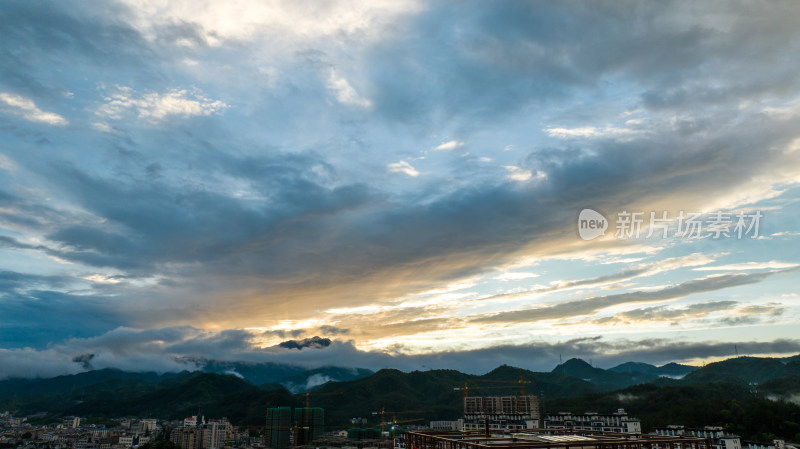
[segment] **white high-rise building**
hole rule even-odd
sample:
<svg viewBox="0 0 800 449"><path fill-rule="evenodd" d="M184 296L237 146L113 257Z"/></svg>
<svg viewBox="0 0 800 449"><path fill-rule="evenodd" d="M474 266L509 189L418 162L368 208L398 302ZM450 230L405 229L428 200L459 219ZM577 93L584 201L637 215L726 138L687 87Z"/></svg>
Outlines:
<svg viewBox="0 0 800 449"><path fill-rule="evenodd" d="M230 424L225 417L219 420L209 420L209 422L204 425L204 436L203 447L206 449L224 449L227 440L227 436L230 429Z"/></svg>
<svg viewBox="0 0 800 449"><path fill-rule="evenodd" d="M183 427L198 427L198 425L202 425L202 417L199 421L197 416L190 416L192 417L185 418L183 423Z"/></svg>
<svg viewBox="0 0 800 449"><path fill-rule="evenodd" d="M539 397L532 395L524 396L470 396L464 397L464 407L463 430L483 430L488 426L492 430L504 429L509 430L517 430L538 428L540 419L540 406Z"/></svg>

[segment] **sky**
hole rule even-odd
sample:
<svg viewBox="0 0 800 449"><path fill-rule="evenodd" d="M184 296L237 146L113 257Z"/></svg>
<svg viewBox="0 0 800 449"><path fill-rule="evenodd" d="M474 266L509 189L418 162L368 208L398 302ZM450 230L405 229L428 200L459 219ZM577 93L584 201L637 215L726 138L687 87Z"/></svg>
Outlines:
<svg viewBox="0 0 800 449"><path fill-rule="evenodd" d="M604 369L625 361L703 363L740 354L782 357L800 353L800 76L800 2L504 2L175 0L9 1L0 4L0 333L0 377L52 376L99 368L168 371L190 369L201 359L420 370L446 367L481 374L503 363L547 372L562 360L578 356ZM333 340L331 346L290 350L277 344L317 336Z"/></svg>

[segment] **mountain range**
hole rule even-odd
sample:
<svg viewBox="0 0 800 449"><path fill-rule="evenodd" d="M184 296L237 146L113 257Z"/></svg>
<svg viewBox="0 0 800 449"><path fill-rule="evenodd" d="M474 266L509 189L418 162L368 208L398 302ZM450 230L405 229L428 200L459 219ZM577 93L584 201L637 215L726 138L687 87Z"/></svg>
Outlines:
<svg viewBox="0 0 800 449"><path fill-rule="evenodd" d="M607 369L598 368L580 359L570 359L548 372L534 372L505 364L483 375L472 375L453 370L436 370L405 372L385 368L374 373L368 370L332 367L311 370L281 365L234 362L204 361L204 371L176 373L136 373L107 369L45 379L7 379L0 382L0 411L9 410L19 415L40 414L39 423L69 415L110 418L127 415L175 419L199 413L211 417L226 416L236 424L262 426L266 408L273 406L302 406L307 403L326 409L326 422L333 426L345 426L353 418L365 418L372 426L381 423L373 412L386 410L385 419L455 419L461 415L463 395L502 395L526 393L542 396L546 412L562 411L610 413L621 407L642 420L645 430L657 425L680 424L695 426L723 425L748 437L762 439L777 436L800 441L800 409L800 359L740 357L699 367L674 364L659 366L630 362Z"/></svg>

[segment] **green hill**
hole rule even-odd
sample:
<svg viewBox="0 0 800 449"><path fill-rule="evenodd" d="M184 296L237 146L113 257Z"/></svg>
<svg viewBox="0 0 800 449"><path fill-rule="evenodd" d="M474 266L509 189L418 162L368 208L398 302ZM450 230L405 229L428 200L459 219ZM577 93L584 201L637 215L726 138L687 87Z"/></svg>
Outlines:
<svg viewBox="0 0 800 449"><path fill-rule="evenodd" d="M552 372L566 374L583 380L592 384L601 390L612 390L642 383L650 382L657 379L658 375L654 374L644 373L638 371L630 372L620 372L598 368L594 367L581 359L573 358L554 368Z"/></svg>
<svg viewBox="0 0 800 449"><path fill-rule="evenodd" d="M794 375L800 375L800 361L791 361L787 363L779 359L771 358L747 357L743 356L709 364L687 375L682 379L682 383L689 384L695 383L724 382L744 384L755 384L778 378Z"/></svg>
<svg viewBox="0 0 800 449"><path fill-rule="evenodd" d="M417 411L413 413L403 413L399 415L406 419L421 418L453 419L461 414L461 392L454 391L454 387L476 377L453 370L416 371L407 373L392 369L383 369L368 377L348 382L334 382L327 384L317 391L320 396L311 396L312 406L326 408L326 420L330 423L346 423L352 418L368 418L372 424L379 424L381 418L371 414L382 409L392 412ZM392 416L386 416L387 421Z"/></svg>
<svg viewBox="0 0 800 449"><path fill-rule="evenodd" d="M0 400L20 396L38 395L59 393L82 388L102 382L112 380L134 379L149 383L156 383L177 375L176 373L169 373L161 375L151 372L129 372L109 368L107 369L95 370L72 375L65 375L43 379L7 379L0 381Z"/></svg>
<svg viewBox="0 0 800 449"><path fill-rule="evenodd" d="M576 377L558 372L543 373L531 371L506 365L502 365L486 374L476 377L472 383L470 394L502 395L509 394L519 394L520 390L519 381L520 377L532 383L524 385L526 393L543 396L548 398L563 397L570 397L583 395L598 391L597 387L591 383ZM503 381L505 386L492 382Z"/></svg>
<svg viewBox="0 0 800 449"><path fill-rule="evenodd" d="M669 363L659 367L654 365L638 362L627 362L611 368L608 370L620 373L639 373L655 376L682 377L698 369L697 367L673 363Z"/></svg>
<svg viewBox="0 0 800 449"><path fill-rule="evenodd" d="M611 413L622 407L632 416L642 420L643 432L651 431L654 427L672 424L681 424L689 427L720 426L749 440L770 441L776 437L793 441L800 440L800 406L789 402L770 400L754 392L746 386L739 384L714 383L677 386L659 386L652 384L638 385L615 391L599 393L578 398L555 399L547 402L547 408L552 412L558 411Z"/></svg>
<svg viewBox="0 0 800 449"><path fill-rule="evenodd" d="M46 420L53 420L65 415L114 417L128 415L169 419L178 419L200 413L210 416L226 416L236 423L257 425L263 422L265 408L276 405L293 405L300 403L284 389L264 390L236 376L196 372L179 374L156 384L137 379L110 379L90 386L61 393L21 396L0 402L0 409L12 410L21 415L47 412Z"/></svg>
<svg viewBox="0 0 800 449"><path fill-rule="evenodd" d="M354 368L327 366L311 369L290 365L267 362L256 363L228 361L204 360L194 360L200 367L200 371L222 374L231 374L240 376L254 384L279 383L289 390L295 392L305 391L307 387L312 389L328 381L347 381L363 377L372 374L371 370L360 368Z"/></svg>

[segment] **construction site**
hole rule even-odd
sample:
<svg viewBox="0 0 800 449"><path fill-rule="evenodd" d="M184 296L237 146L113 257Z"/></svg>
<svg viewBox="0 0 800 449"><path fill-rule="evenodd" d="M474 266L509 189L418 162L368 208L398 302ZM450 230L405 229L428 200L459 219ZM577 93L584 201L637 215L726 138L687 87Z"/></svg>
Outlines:
<svg viewBox="0 0 800 449"><path fill-rule="evenodd" d="M409 431L405 433L405 449L712 449L711 440L707 439L680 436L670 437L656 435L549 429L532 429L519 432L438 431Z"/></svg>

